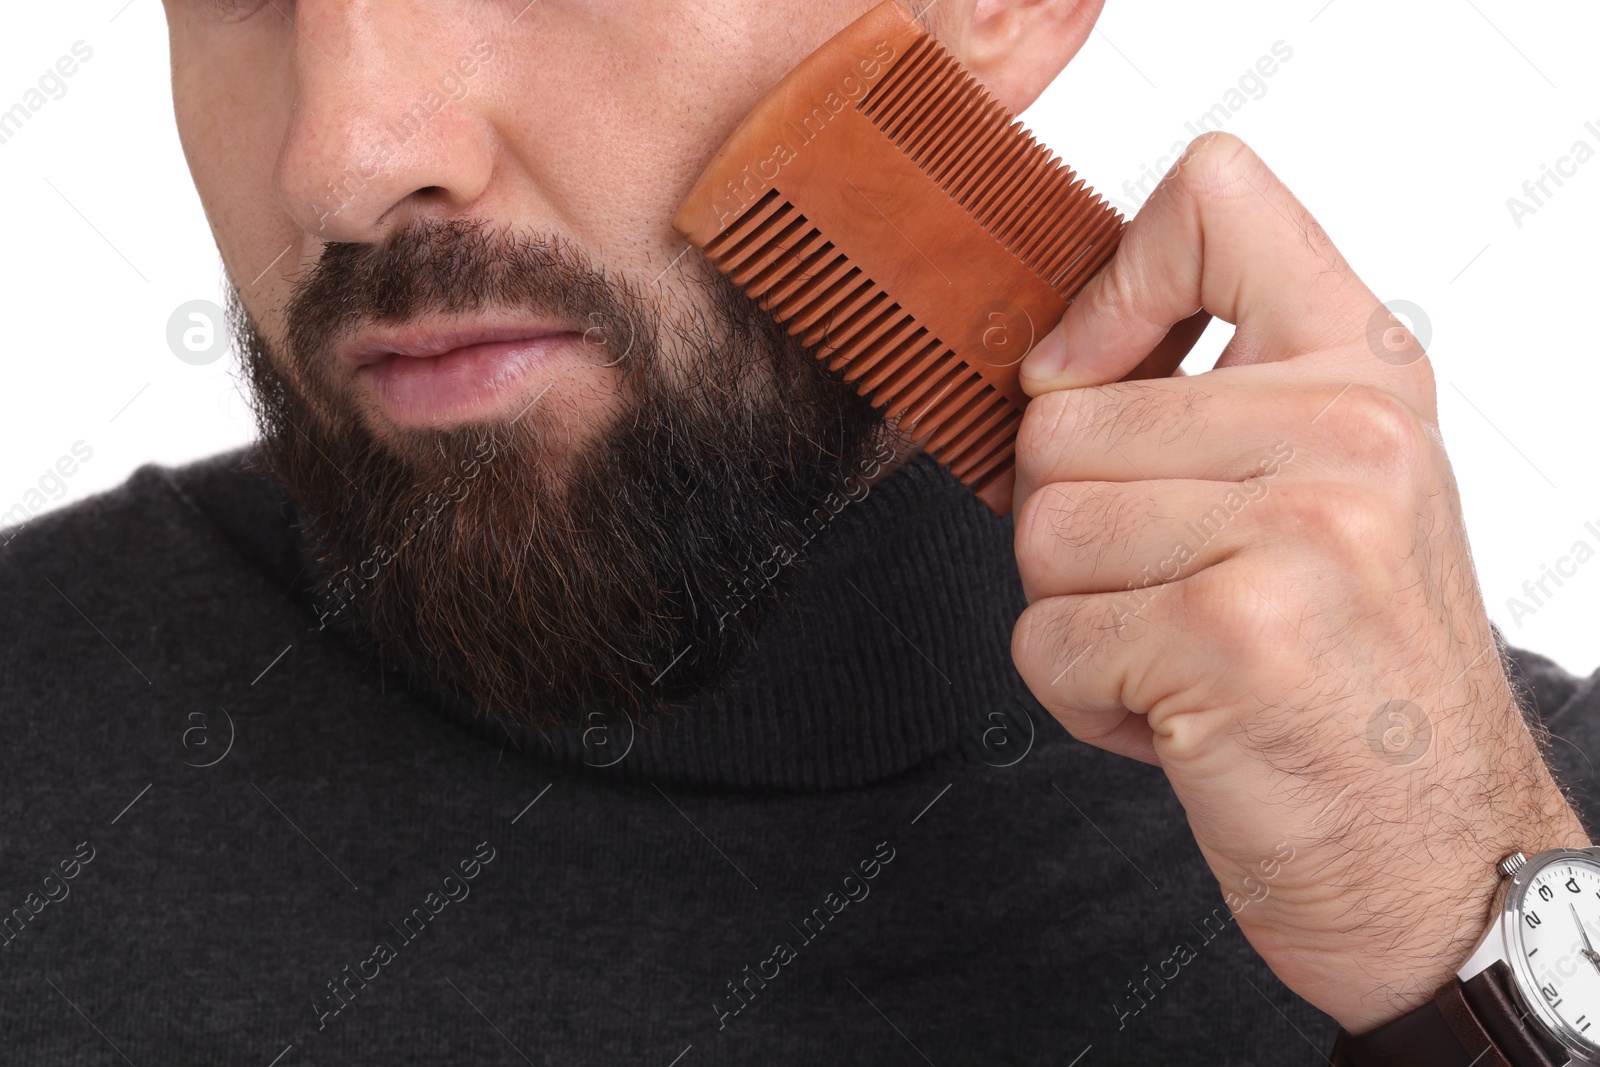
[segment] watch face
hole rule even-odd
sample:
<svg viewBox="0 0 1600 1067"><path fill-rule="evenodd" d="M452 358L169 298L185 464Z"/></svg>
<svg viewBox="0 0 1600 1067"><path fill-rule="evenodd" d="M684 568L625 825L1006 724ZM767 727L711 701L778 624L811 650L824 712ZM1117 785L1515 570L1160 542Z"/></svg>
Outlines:
<svg viewBox="0 0 1600 1067"><path fill-rule="evenodd" d="M1569 1047L1591 1059L1600 1058L1600 857L1586 852L1562 850L1537 856L1517 875L1507 902L1507 921L1514 924L1515 934L1510 938L1513 970L1518 976L1523 997L1551 1031Z"/></svg>

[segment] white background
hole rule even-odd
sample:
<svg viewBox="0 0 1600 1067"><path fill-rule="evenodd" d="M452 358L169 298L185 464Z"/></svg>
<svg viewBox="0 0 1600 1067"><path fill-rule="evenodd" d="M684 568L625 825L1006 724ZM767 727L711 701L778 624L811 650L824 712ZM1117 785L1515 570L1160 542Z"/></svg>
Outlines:
<svg viewBox="0 0 1600 1067"><path fill-rule="evenodd" d="M1439 382L1442 426L1454 459L1488 608L1515 644L1535 649L1584 674L1600 665L1600 558L1587 563L1535 612L1515 621L1506 602L1581 539L1600 550L1600 483L1593 472L1600 377L1591 311L1600 279L1593 246L1600 229L1600 159L1592 160L1518 227L1506 202L1583 139L1600 152L1600 9L1581 0L1526 4L1503 0L1234 0L1224 5L1175 0L1113 0L1086 49L1025 118L1098 189L1132 207L1142 198L1125 190L1160 155L1282 40L1294 53L1228 121L1295 190L1381 299L1409 301L1425 310ZM166 346L167 319L180 304L199 297L221 302L220 264L186 170L171 118L164 19L158 0L77 0L14 6L0 41L0 111L15 103L79 39L95 54L0 152L0 200L7 216L2 289L6 362L0 394L0 512L12 507L79 440L94 450L53 507L114 485L143 462L178 463L248 441L252 430L231 357L199 368L179 361ZM1190 366L1205 366L1226 339L1215 326Z"/></svg>

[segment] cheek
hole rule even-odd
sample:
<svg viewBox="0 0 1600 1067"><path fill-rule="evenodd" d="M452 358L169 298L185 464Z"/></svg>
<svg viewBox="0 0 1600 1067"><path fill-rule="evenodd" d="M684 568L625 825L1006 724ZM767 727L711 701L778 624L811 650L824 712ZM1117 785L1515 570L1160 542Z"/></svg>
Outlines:
<svg viewBox="0 0 1600 1067"><path fill-rule="evenodd" d="M602 261L632 265L649 280L687 246L670 227L671 217L717 149L759 99L797 63L870 4L830 0L795 8L768 1L651 0L651 4L619 4L600 25L551 15L543 27L552 40L539 46L541 64L522 64L502 90L509 100L525 101L515 122L521 158L539 160L530 167L547 186L553 206L573 232L584 236Z"/></svg>
<svg viewBox="0 0 1600 1067"><path fill-rule="evenodd" d="M281 305L289 292L278 271L261 274L276 257L292 263L303 253L306 237L278 205L273 179L278 147L283 141L294 97L292 67L280 55L284 47L270 21L258 18L246 26L203 26L184 28L182 16L173 13L172 49L174 110L183 151L228 276L236 282L252 310Z"/></svg>

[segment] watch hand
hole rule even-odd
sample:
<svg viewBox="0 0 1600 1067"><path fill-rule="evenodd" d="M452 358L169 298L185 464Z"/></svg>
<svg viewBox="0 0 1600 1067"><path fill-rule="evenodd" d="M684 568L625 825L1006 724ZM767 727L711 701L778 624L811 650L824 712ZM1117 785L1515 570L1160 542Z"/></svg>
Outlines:
<svg viewBox="0 0 1600 1067"><path fill-rule="evenodd" d="M1600 970L1600 956L1596 952L1588 936L1585 926L1574 905L1569 902L1569 908L1577 925L1584 944L1583 954Z"/></svg>

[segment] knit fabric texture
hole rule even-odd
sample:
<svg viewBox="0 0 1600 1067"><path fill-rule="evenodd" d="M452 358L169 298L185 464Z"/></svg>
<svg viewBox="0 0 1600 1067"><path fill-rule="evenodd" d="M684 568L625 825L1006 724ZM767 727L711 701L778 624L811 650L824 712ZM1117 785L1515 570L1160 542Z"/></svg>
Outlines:
<svg viewBox="0 0 1600 1067"><path fill-rule="evenodd" d="M994 516L930 458L920 454L822 527L739 668L687 708L647 728L602 718L579 728L535 732L479 716L447 687L384 669L351 633L316 625L311 558L287 497L244 449L180 468L144 466L120 487L0 534L0 1064L560 1064L564 1065L1073 1064L1324 1064L1337 1027L1278 982L1245 942L1160 770L1074 742L1032 697L1009 660L1010 630L1024 605L1008 519ZM1530 705L1557 737L1553 759L1592 820L1600 749L1600 675L1580 680L1532 653L1507 652Z"/></svg>

